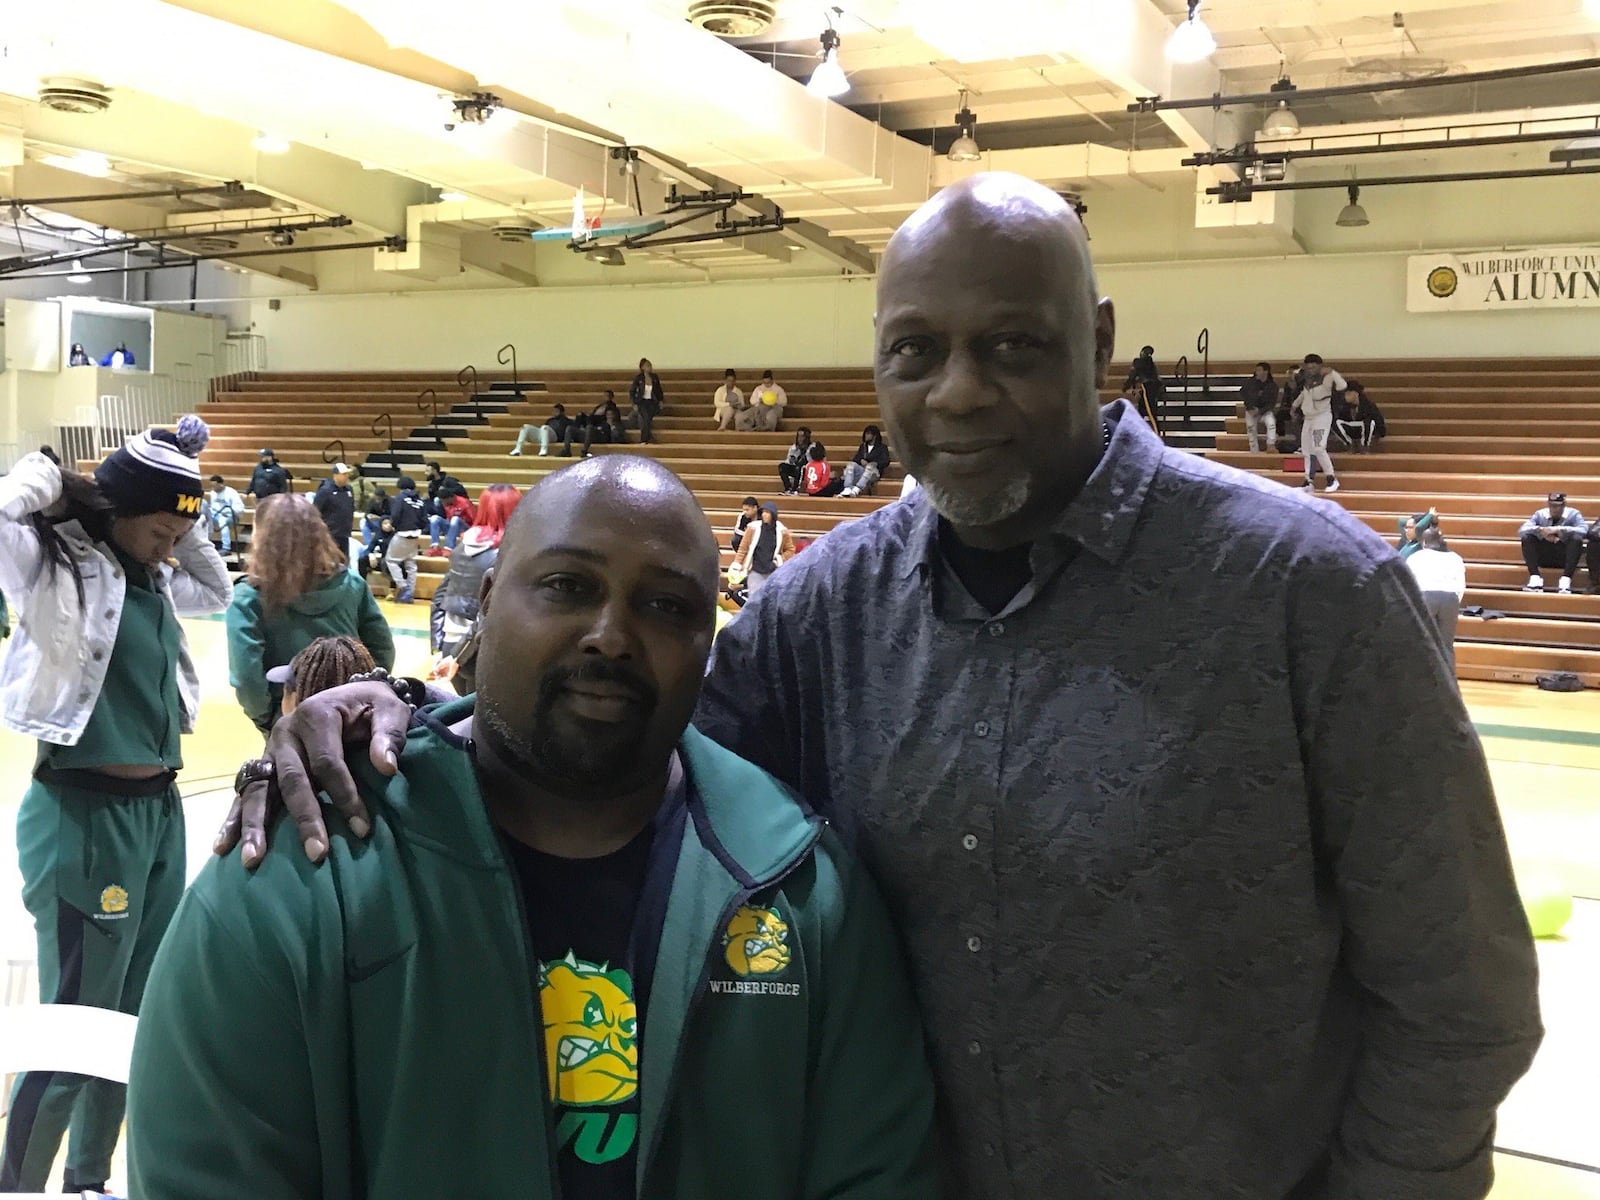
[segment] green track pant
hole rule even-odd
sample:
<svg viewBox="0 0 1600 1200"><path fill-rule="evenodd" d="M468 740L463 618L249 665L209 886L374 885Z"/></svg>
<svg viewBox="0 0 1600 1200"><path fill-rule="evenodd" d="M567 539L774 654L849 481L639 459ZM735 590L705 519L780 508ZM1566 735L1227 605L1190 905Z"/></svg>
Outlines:
<svg viewBox="0 0 1600 1200"><path fill-rule="evenodd" d="M177 787L169 784L155 795L127 796L35 779L21 803L17 824L18 861L24 881L23 898L36 924L41 1002L85 1005L137 1014L155 953L181 897L186 877L184 823ZM66 1178L69 1189L106 1182L123 1120L126 1088L120 1084L60 1072L38 1071L18 1076L11 1098L0 1175L0 1192L42 1192L65 1133L71 1129Z"/></svg>

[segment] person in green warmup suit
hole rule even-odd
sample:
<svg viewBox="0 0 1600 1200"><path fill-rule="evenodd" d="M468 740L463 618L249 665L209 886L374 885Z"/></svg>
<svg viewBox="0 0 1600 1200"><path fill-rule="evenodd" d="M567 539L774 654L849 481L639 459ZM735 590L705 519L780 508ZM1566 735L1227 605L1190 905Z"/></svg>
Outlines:
<svg viewBox="0 0 1600 1200"><path fill-rule="evenodd" d="M39 742L33 780L17 812L17 843L25 903L36 923L41 1000L137 1013L155 951L178 904L186 877L184 823L175 777L181 763L180 734L190 732L198 704L198 681L178 617L222 611L232 596L227 570L198 523L203 493L197 457L210 436L203 421L188 415L174 432L159 430L134 436L87 477L63 469L40 453L28 455L0 484L0 591L24 603L12 643L0 665L0 724ZM123 1118L125 1088L112 1082L47 1071L19 1075L12 1093L0 1172L0 1192L42 1192L64 1135L71 1129L64 1190L103 1190Z"/></svg>

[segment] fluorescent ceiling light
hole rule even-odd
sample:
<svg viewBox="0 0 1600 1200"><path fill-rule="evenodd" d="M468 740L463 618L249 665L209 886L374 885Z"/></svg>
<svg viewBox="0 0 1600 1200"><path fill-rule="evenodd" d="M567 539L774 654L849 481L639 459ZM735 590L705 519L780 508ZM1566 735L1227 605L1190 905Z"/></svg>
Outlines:
<svg viewBox="0 0 1600 1200"><path fill-rule="evenodd" d="M1217 42L1203 20L1198 16L1199 0L1188 0L1188 16L1173 32L1166 45L1166 55L1171 61L1182 63L1195 63L1207 59L1217 51Z"/></svg>
<svg viewBox="0 0 1600 1200"><path fill-rule="evenodd" d="M444 203L459 203L468 201L471 198L466 194L458 191L448 190L442 190L439 196L439 202Z"/></svg>
<svg viewBox="0 0 1600 1200"><path fill-rule="evenodd" d="M40 161L48 165L97 178L106 178L111 172L111 163L105 155L88 151L81 151L70 155L47 154L40 156Z"/></svg>
<svg viewBox="0 0 1600 1200"><path fill-rule="evenodd" d="M260 153L274 155L288 153L291 144L285 139L262 131L253 140L252 145L254 149Z"/></svg>
<svg viewBox="0 0 1600 1200"><path fill-rule="evenodd" d="M68 281L74 284L84 285L92 282L92 277L86 272L81 260L73 260L71 272L68 276Z"/></svg>

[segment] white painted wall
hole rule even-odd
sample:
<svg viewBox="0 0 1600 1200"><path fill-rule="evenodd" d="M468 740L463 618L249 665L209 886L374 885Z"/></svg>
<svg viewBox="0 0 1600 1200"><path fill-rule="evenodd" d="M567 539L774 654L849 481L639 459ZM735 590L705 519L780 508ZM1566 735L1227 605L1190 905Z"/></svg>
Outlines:
<svg viewBox="0 0 1600 1200"><path fill-rule="evenodd" d="M1149 341L1164 363L1191 349L1202 325L1212 330L1213 358L1290 358L1315 350L1331 358L1600 354L1600 310L1577 309L1471 314L1411 314L1405 311L1405 259L1412 252L1600 244L1600 176L1367 189L1361 196L1373 222L1365 228L1339 228L1334 219L1347 199L1342 188L1294 193L1294 236L1305 253L1264 252L1249 236L1196 229L1193 179L1178 176L1088 191L1090 230L1102 288L1120 311L1119 362ZM380 293L352 261L323 279L323 292L282 298L278 313L260 299L250 305L254 331L266 335L274 370L456 369L468 362L490 366L499 345L514 340L528 369L622 367L647 354L661 367L862 366L871 362L872 280L831 275L607 286L633 272L541 259L540 276L546 287ZM1513 152L1473 166L1539 167L1542 150ZM1445 155L1404 165L1404 170L1437 171L1460 166ZM330 294L329 288L364 288L362 294Z"/></svg>

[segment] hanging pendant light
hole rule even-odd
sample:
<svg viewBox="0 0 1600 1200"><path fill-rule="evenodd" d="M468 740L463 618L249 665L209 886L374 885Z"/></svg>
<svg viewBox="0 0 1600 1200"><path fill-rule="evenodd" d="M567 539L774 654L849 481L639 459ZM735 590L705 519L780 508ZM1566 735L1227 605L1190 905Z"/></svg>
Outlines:
<svg viewBox="0 0 1600 1200"><path fill-rule="evenodd" d="M848 92L851 88L845 75L837 60L840 38L836 31L830 26L821 33L821 62L814 71L806 86L812 94L828 98L835 98Z"/></svg>
<svg viewBox="0 0 1600 1200"><path fill-rule="evenodd" d="M1188 16L1173 32L1167 43L1166 54L1170 60L1181 63L1195 63L1206 59L1216 52L1217 44L1213 35L1203 20L1196 14L1201 0L1188 0Z"/></svg>
<svg viewBox="0 0 1600 1200"><path fill-rule="evenodd" d="M1295 91L1295 86L1287 76L1283 76L1271 86L1271 92L1280 95L1277 106L1264 120L1260 130L1260 137L1271 139L1288 138L1297 136L1301 129L1300 121L1289 105L1288 93Z"/></svg>
<svg viewBox="0 0 1600 1200"><path fill-rule="evenodd" d="M966 162L979 161L982 155L981 149L975 137L976 118L967 105L967 92L964 88L960 93L961 108L954 117L954 122L958 131L958 136L952 143L947 153L949 160L957 162Z"/></svg>
<svg viewBox="0 0 1600 1200"><path fill-rule="evenodd" d="M1362 227L1371 223L1365 208L1359 204L1360 187L1352 183L1348 188L1349 203L1341 210L1336 219L1336 225L1342 227Z"/></svg>

